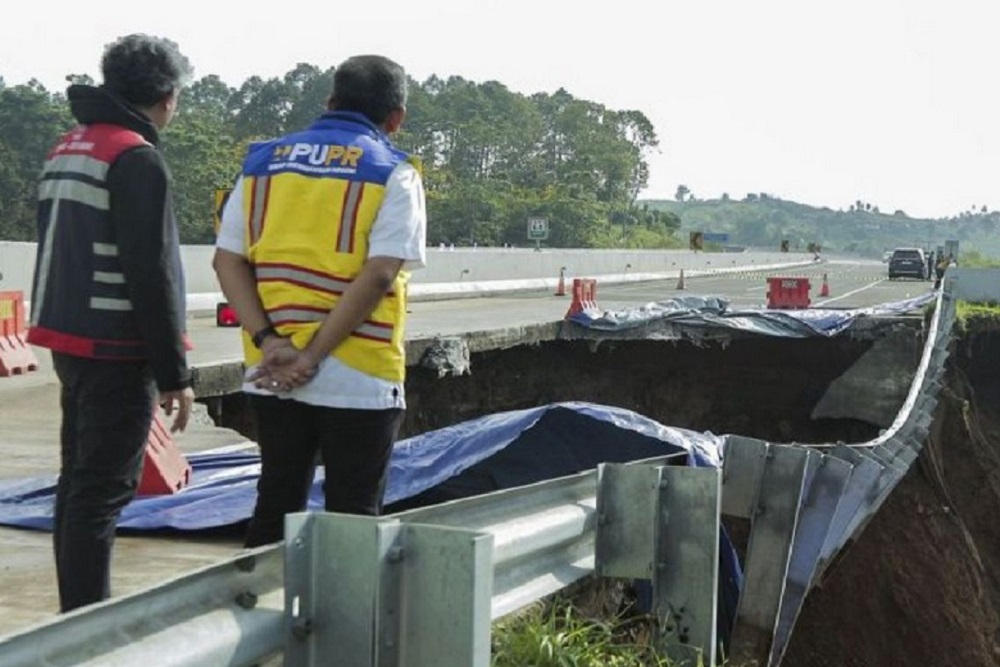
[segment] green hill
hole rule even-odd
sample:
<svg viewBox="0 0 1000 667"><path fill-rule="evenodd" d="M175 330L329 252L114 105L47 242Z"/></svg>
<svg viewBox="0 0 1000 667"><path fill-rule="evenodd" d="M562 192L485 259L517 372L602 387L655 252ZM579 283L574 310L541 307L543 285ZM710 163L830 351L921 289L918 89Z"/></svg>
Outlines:
<svg viewBox="0 0 1000 667"><path fill-rule="evenodd" d="M890 214L881 213L877 207L869 208L860 202L846 211L815 207L781 199L765 194L752 194L741 200L729 199L671 201L667 200L646 200L639 203L648 205L650 209L668 211L681 217L681 234L692 231L728 234L728 245L778 248L782 240L788 240L791 249L804 250L811 242L819 245L826 251L843 252L878 258L883 251L902 246L933 248L944 244L945 239L958 239L962 252L975 250L985 256L1000 258L1000 212L969 211L950 218L934 219L911 218L901 211Z"/></svg>

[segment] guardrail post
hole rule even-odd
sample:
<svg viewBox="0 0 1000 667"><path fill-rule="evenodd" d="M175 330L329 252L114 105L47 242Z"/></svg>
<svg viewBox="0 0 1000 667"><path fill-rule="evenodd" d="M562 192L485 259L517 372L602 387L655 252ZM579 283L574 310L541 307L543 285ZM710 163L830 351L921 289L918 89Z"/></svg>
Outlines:
<svg viewBox="0 0 1000 667"><path fill-rule="evenodd" d="M653 575L653 564L657 502L662 466L633 465L607 463L598 465L597 522L595 552L595 575L602 577L633 578L651 580Z"/></svg>
<svg viewBox="0 0 1000 667"><path fill-rule="evenodd" d="M749 667L764 667L768 664L780 609L781 600L787 577L793 542L799 521L808 459L818 454L797 447L770 445L751 523L751 528L747 550L744 586L741 592L730 642L730 658L738 665Z"/></svg>
<svg viewBox="0 0 1000 667"><path fill-rule="evenodd" d="M285 586L286 642L284 661L285 667L317 667L330 664L334 655L342 664L363 667L374 665L376 639L374 632L375 605L382 558L380 553L387 551L380 529L385 527L375 518L328 514L299 513L286 516L285 526Z"/></svg>
<svg viewBox="0 0 1000 667"><path fill-rule="evenodd" d="M819 582L828 567L849 537L848 526L857 514L865 511L876 493L884 466L853 451L850 447L838 445L830 454L852 465L851 474L834 515L829 529L820 551L819 562L810 584L810 589Z"/></svg>
<svg viewBox="0 0 1000 667"><path fill-rule="evenodd" d="M737 435L727 435L723 451L723 473L722 514L744 519L751 518L757 499L768 453L768 444L764 441Z"/></svg>
<svg viewBox="0 0 1000 667"><path fill-rule="evenodd" d="M379 650L377 667L488 667L490 663L491 613L494 535L465 529L413 524L406 524L401 529L399 545L388 554L400 574L394 578L398 586L389 589L382 597L378 612L379 626L392 626L398 623L400 640L390 647L383 642Z"/></svg>
<svg viewBox="0 0 1000 667"><path fill-rule="evenodd" d="M719 469L678 466L603 464L599 466L598 517L595 572L600 576L646 579L652 580L654 613L659 621L657 649L679 665L696 665L699 658L708 666L715 665L721 481Z"/></svg>
<svg viewBox="0 0 1000 667"><path fill-rule="evenodd" d="M487 667L489 663L492 580L493 535L463 529L402 523L392 518L365 517L326 513L288 515L286 522L286 563L285 586L287 625L285 667L316 667L339 664L361 667Z"/></svg>
<svg viewBox="0 0 1000 667"><path fill-rule="evenodd" d="M801 511L799 527L795 534L786 583L782 598L771 657L771 665L780 664L812 579L819 565L822 547L828 535L835 513L842 500L852 469L851 465L837 458L814 453L807 463L806 497Z"/></svg>
<svg viewBox="0 0 1000 667"><path fill-rule="evenodd" d="M658 648L678 665L698 665L715 665L717 641L718 570L720 541L721 473L715 468L665 467L661 478L656 529L656 564L653 578L654 610L660 622Z"/></svg>

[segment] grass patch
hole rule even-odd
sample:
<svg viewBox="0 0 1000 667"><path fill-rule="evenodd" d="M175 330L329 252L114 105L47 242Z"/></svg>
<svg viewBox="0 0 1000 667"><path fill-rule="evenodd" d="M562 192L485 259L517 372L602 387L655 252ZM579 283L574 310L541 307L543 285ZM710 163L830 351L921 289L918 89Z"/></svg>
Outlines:
<svg viewBox="0 0 1000 667"><path fill-rule="evenodd" d="M652 621L648 617L620 615L609 621L586 618L568 601L557 598L552 601L533 605L517 614L497 622L493 629L491 667L673 667L673 663L656 653L652 645ZM696 667L702 667L703 662L699 660Z"/></svg>
<svg viewBox="0 0 1000 667"><path fill-rule="evenodd" d="M959 260L959 265L963 267L974 268L1000 268L1000 259L983 255L976 250L972 250L961 254Z"/></svg>
<svg viewBox="0 0 1000 667"><path fill-rule="evenodd" d="M959 300L956 305L956 321L961 331L966 332L971 329L986 328L992 328L1000 324L1000 303L976 303Z"/></svg>

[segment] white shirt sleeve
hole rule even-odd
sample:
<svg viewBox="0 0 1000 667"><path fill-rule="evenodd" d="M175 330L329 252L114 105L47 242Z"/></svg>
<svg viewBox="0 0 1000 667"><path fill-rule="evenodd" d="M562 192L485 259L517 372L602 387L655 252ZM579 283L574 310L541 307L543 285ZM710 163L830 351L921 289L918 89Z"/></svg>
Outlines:
<svg viewBox="0 0 1000 667"><path fill-rule="evenodd" d="M216 241L216 247L231 252L241 255L245 255L244 242L245 227L243 217L243 178L241 175L237 180L223 210L219 231Z"/></svg>
<svg viewBox="0 0 1000 667"><path fill-rule="evenodd" d="M424 190L419 172L410 164L404 162L397 166L390 175L386 184L384 198L370 233L368 257L392 257L404 260L403 270L412 270L423 268L426 263L426 214Z"/></svg>

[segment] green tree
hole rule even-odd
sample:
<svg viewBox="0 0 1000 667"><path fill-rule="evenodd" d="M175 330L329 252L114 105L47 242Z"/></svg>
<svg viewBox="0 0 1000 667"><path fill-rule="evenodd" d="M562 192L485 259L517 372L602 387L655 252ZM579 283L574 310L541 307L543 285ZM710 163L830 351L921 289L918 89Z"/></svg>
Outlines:
<svg viewBox="0 0 1000 667"><path fill-rule="evenodd" d="M277 137L285 132L285 121L294 106L291 87L278 78L273 78L265 80L258 76L252 76L243 83L230 99L229 110L234 116L234 133L237 138L244 140Z"/></svg>
<svg viewBox="0 0 1000 667"><path fill-rule="evenodd" d="M221 126L231 123L233 119L232 100L237 91L226 84L216 75L208 75L194 82L184 91L180 100L178 115L182 117L192 115L197 115L207 119L212 119Z"/></svg>
<svg viewBox="0 0 1000 667"><path fill-rule="evenodd" d="M88 85L92 86L96 84L94 80L89 74L70 74L65 77L65 80L72 85Z"/></svg>
<svg viewBox="0 0 1000 667"><path fill-rule="evenodd" d="M239 172L243 150L242 144L226 134L225 129L211 115L194 112L178 117L165 131L162 144L162 150L167 161L172 166L174 203L182 240L187 243L211 243L214 237L214 190L231 187Z"/></svg>
<svg viewBox="0 0 1000 667"><path fill-rule="evenodd" d="M527 218L541 216L550 219L550 246L669 246L681 222L675 214L638 205L635 199L648 182L648 156L659 147L653 124L639 110L614 110L596 102L580 99L563 90L526 96L512 91L496 80L479 83L456 77L431 76L424 82L411 81L405 130L396 138L399 145L423 158L430 223L427 236L431 243L525 244ZM323 111L332 88L333 71L302 62L280 77L251 76L234 88L215 75L204 76L185 89L177 118L164 133L162 148L174 174L176 207L184 243L211 241L214 189L231 185L249 141L272 137L305 127ZM72 124L63 93L50 93L36 82L8 88L0 78L0 232L7 238L33 238L37 170L55 139ZM68 75L70 83L94 83L84 75Z"/></svg>
<svg viewBox="0 0 1000 667"><path fill-rule="evenodd" d="M289 95L293 96L293 102L285 119L286 131L292 131L305 128L326 110L327 102L332 92L334 68L330 68L324 71L313 65L301 63L286 74L283 80Z"/></svg>
<svg viewBox="0 0 1000 667"><path fill-rule="evenodd" d="M0 87L0 157L4 166L0 173L0 194L3 200L4 219L3 226L5 237L16 240L33 240L35 236L35 214L38 173L48 153L59 137L71 127L73 122L62 94L51 94L35 79L26 84L10 87Z"/></svg>

